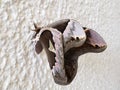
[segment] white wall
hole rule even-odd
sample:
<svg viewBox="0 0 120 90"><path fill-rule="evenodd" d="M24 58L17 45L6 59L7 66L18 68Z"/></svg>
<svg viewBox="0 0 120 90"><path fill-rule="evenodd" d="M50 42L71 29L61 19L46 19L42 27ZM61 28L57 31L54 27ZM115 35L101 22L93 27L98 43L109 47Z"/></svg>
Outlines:
<svg viewBox="0 0 120 90"><path fill-rule="evenodd" d="M0 0L0 90L68 90L120 90L120 0ZM90 53L79 57L79 65L78 72L75 78L71 84L67 86L62 86L55 84L53 79L51 73L46 57L45 52L42 52L42 54L38 55L35 53L34 48L31 42L31 39L33 32L30 30L33 29L33 22L36 22L43 26L49 23L64 18L70 18L80 21L81 25L86 26L95 30L104 38L108 45L108 47L104 53L96 54Z"/></svg>

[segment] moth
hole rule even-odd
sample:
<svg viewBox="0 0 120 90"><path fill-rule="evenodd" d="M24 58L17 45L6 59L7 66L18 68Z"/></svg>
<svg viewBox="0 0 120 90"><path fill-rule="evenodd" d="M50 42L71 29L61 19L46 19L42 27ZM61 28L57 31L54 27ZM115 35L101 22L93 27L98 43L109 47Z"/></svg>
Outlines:
<svg viewBox="0 0 120 90"><path fill-rule="evenodd" d="M35 33L33 37L33 41L35 42L35 50L38 55L43 49L44 49L47 55L48 60L50 67L51 71L52 69L52 74L55 82L58 84L63 85L67 85L71 83L76 75L78 66L78 58L79 56L89 52L98 53L102 52L103 51L107 48L107 45L103 38L95 31L91 29L84 27L81 26L80 23L75 20L71 19L64 19L57 21L44 27L39 27L35 24L34 23L35 29ZM51 44L53 48L52 49L50 48Z"/></svg>

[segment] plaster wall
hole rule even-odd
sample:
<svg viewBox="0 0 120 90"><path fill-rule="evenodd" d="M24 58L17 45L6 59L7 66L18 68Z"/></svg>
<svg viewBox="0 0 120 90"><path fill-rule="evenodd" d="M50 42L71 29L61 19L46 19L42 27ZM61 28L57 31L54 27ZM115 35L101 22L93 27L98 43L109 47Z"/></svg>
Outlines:
<svg viewBox="0 0 120 90"><path fill-rule="evenodd" d="M120 0L0 0L0 90L68 90L120 90ZM94 29L96 31L104 38L108 45L108 48L103 52L98 54L90 53L79 57L79 63L78 72L75 78L71 84L66 86L63 86L55 84L51 74L51 71L48 64L46 56L44 51L38 55L35 53L34 48L31 42L31 38L34 33L30 30L35 28L33 28L33 22L37 22L41 27L57 20L63 19L65 18L70 18L79 21L81 25Z"/></svg>

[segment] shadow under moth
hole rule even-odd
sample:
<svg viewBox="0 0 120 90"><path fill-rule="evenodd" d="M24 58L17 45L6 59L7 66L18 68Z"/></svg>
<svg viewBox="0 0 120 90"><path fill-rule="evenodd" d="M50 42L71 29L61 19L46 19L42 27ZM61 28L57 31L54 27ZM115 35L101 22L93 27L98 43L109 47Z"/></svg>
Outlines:
<svg viewBox="0 0 120 90"><path fill-rule="evenodd" d="M64 85L70 84L76 75L78 66L78 57L83 54L90 52L98 53L103 51L106 49L107 45L103 38L95 31L91 29L84 27L83 27L76 21L72 19L64 19L55 22L44 27L39 27L35 24L34 23L35 29L35 33L33 37L33 41L35 42L35 50L38 55L43 49L44 49L47 55L48 60L52 73L54 80L57 84ZM51 44L53 48L51 50L50 46Z"/></svg>

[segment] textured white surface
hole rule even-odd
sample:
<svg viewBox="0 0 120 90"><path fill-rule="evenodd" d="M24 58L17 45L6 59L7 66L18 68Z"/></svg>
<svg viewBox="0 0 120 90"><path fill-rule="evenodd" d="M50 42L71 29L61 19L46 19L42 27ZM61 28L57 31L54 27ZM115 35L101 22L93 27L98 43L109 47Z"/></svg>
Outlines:
<svg viewBox="0 0 120 90"><path fill-rule="evenodd" d="M0 0L0 90L68 90L120 90L120 29L120 0ZM49 23L64 18L70 18L75 19L81 23L81 25L86 26L95 30L104 38L108 45L107 49L104 53L96 54L90 53L79 57L79 65L78 72L75 78L71 84L67 86L61 86L54 83L45 53L43 51L41 55L36 55L34 48L31 42L32 33L31 28L33 29L33 22L39 22L39 25L46 25Z"/></svg>

